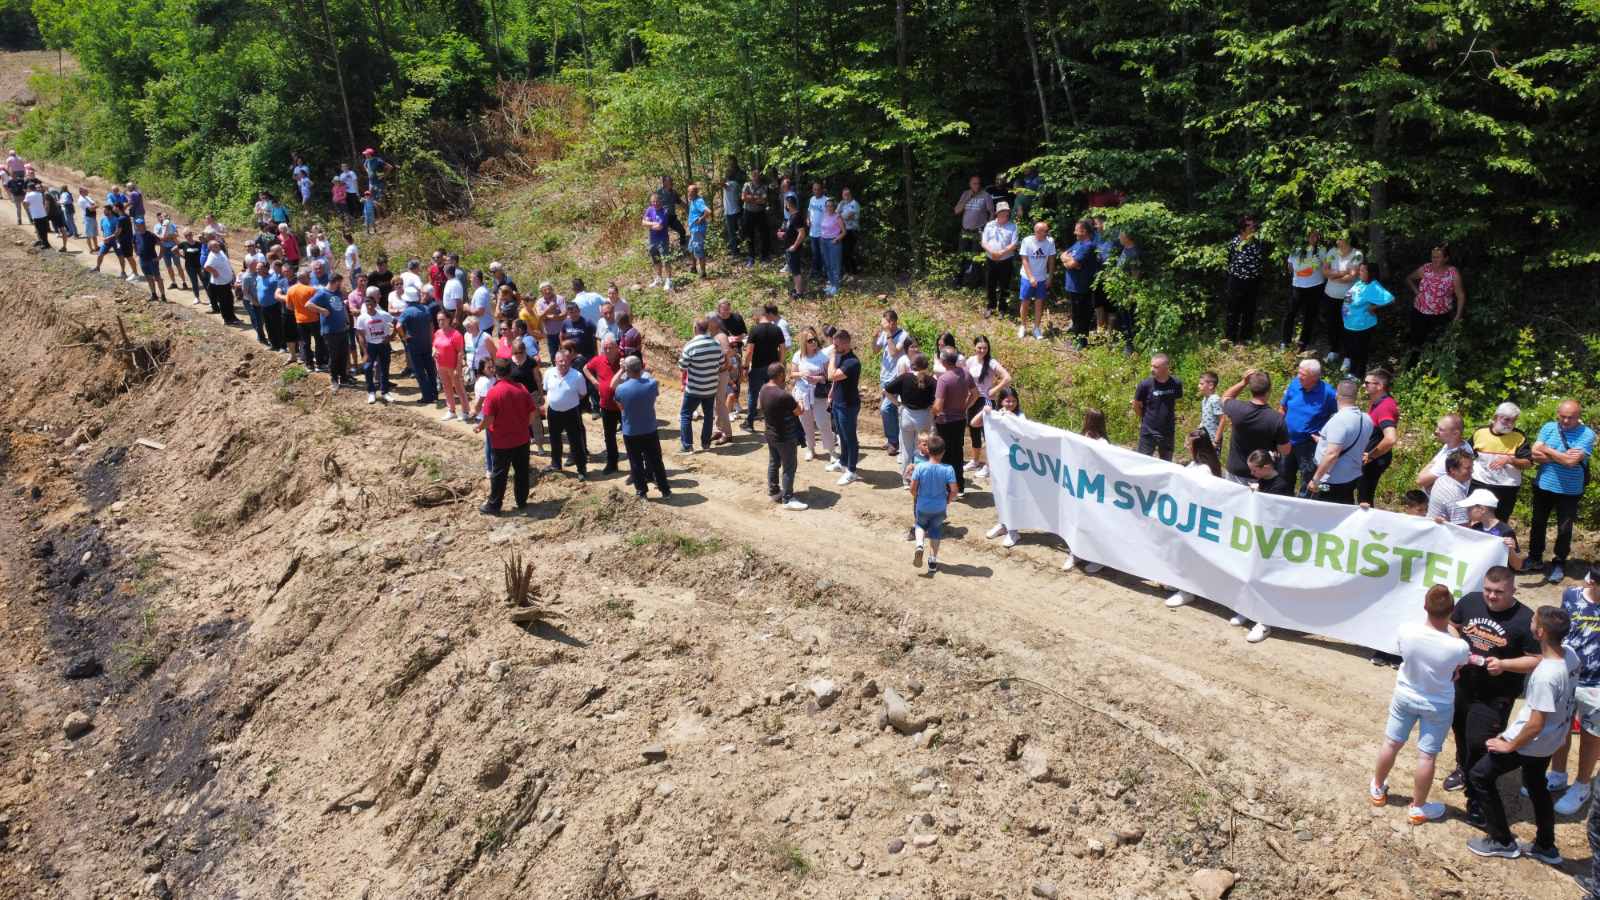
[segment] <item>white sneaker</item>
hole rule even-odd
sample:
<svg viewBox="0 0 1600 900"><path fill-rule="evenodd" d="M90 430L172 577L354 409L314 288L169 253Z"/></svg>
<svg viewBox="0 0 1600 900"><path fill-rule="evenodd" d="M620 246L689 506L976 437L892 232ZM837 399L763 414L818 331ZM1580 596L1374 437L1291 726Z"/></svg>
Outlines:
<svg viewBox="0 0 1600 900"><path fill-rule="evenodd" d="M835 482L839 486L846 486L852 483L855 479L854 474L847 471Z"/></svg>
<svg viewBox="0 0 1600 900"><path fill-rule="evenodd" d="M1349 372L1351 364L1349 359L1347 357L1341 361L1340 367L1343 372Z"/></svg>
<svg viewBox="0 0 1600 900"><path fill-rule="evenodd" d="M1026 326L1020 323L1017 328L1017 337L1020 339L1025 338L1026 334Z"/></svg>
<svg viewBox="0 0 1600 900"><path fill-rule="evenodd" d="M1235 627L1246 627L1249 623L1247 619L1241 615L1235 614L1229 620L1229 624Z"/></svg>
<svg viewBox="0 0 1600 900"><path fill-rule="evenodd" d="M383 394L383 400L387 403L391 403L396 402L396 397L392 391Z"/></svg>
<svg viewBox="0 0 1600 900"><path fill-rule="evenodd" d="M1554 806L1555 812L1562 816L1570 816L1579 812L1591 796L1591 789L1589 783L1577 782L1563 794Z"/></svg>
<svg viewBox="0 0 1600 900"><path fill-rule="evenodd" d="M1033 330L1032 335L1035 340L1043 340L1043 333L1041 328L1036 326Z"/></svg>
<svg viewBox="0 0 1600 900"><path fill-rule="evenodd" d="M975 460L967 460L962 469L969 472L975 470L978 466L978 462Z"/></svg>
<svg viewBox="0 0 1600 900"><path fill-rule="evenodd" d="M830 472L835 472L842 471L842 464L836 460L829 462L827 466L825 466L825 471Z"/></svg>
<svg viewBox="0 0 1600 900"><path fill-rule="evenodd" d="M1006 538L1002 542L1002 546L1009 549L1016 546L1018 542L1018 536L1016 531L1007 532Z"/></svg>
<svg viewBox="0 0 1600 900"><path fill-rule="evenodd" d="M1174 593L1167 598L1164 605L1169 608L1178 608L1189 604L1193 599L1193 595L1188 592L1180 590Z"/></svg>
<svg viewBox="0 0 1600 900"><path fill-rule="evenodd" d="M1428 821L1434 821L1442 819L1447 809L1444 804L1431 802L1420 805L1409 805L1408 810L1408 819L1411 824L1418 825Z"/></svg>
<svg viewBox="0 0 1600 900"><path fill-rule="evenodd" d="M441 421L445 421L445 422L453 420L456 418L456 413L447 410L441 417Z"/></svg>
<svg viewBox="0 0 1600 900"><path fill-rule="evenodd" d="M1005 533L1006 529L1004 525L998 523L986 532L986 538L990 539L994 539Z"/></svg>
<svg viewBox="0 0 1600 900"><path fill-rule="evenodd" d="M973 477L981 479L988 479L990 476L989 468L985 465L980 465L973 473Z"/></svg>
<svg viewBox="0 0 1600 900"><path fill-rule="evenodd" d="M917 568L921 568L923 564L925 553L924 546L919 542L914 549L913 560L913 566Z"/></svg>
<svg viewBox="0 0 1600 900"><path fill-rule="evenodd" d="M665 280L664 286L664 290L670 293L673 289L672 279L670 277Z"/></svg>
<svg viewBox="0 0 1600 900"><path fill-rule="evenodd" d="M792 511L803 511L808 509L808 505L796 499L792 499L783 504L784 509Z"/></svg>
<svg viewBox="0 0 1600 900"><path fill-rule="evenodd" d="M1089 562L1084 565L1084 573L1092 575L1101 572L1105 567L1104 565L1096 562Z"/></svg>
<svg viewBox="0 0 1600 900"><path fill-rule="evenodd" d="M807 448L803 453L803 460L808 462L815 460L815 455L813 451Z"/></svg>
<svg viewBox="0 0 1600 900"><path fill-rule="evenodd" d="M138 283L142 280L139 276L135 275L128 275L125 280L130 283Z"/></svg>
<svg viewBox="0 0 1600 900"><path fill-rule="evenodd" d="M647 287L654 288L659 286L661 282L660 278L653 278Z"/></svg>
<svg viewBox="0 0 1600 900"><path fill-rule="evenodd" d="M1070 571L1076 566L1076 559L1073 553L1067 552L1064 560L1062 566L1063 571Z"/></svg>
<svg viewBox="0 0 1600 900"><path fill-rule="evenodd" d="M1270 628L1262 623L1257 622L1250 630L1246 638L1247 642L1252 643L1259 643L1265 640L1270 634Z"/></svg>
<svg viewBox="0 0 1600 900"><path fill-rule="evenodd" d="M375 404L377 400L377 394L369 391L367 401L369 405L371 404Z"/></svg>

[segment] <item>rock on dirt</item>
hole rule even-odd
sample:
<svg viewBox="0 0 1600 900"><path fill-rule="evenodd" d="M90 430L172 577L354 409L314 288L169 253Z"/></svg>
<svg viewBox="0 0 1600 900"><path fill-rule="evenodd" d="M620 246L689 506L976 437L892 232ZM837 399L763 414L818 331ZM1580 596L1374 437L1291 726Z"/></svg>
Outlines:
<svg viewBox="0 0 1600 900"><path fill-rule="evenodd" d="M1057 886L1053 881L1046 879L1038 879L1032 884L1030 893L1035 897L1042 898L1045 900L1056 900L1059 896L1059 891Z"/></svg>
<svg viewBox="0 0 1600 900"><path fill-rule="evenodd" d="M833 680L826 678L815 678L807 685L816 702L819 709L826 709L833 705L839 698L841 694L839 687Z"/></svg>
<svg viewBox="0 0 1600 900"><path fill-rule="evenodd" d="M103 666L99 659L91 652L84 652L72 657L63 669L63 675L66 679L73 680L92 678L98 676L103 673Z"/></svg>
<svg viewBox="0 0 1600 900"><path fill-rule="evenodd" d="M924 724L922 720L913 718L908 702L893 688L888 688L883 692L884 712L884 721L901 734L906 735L915 734L923 730Z"/></svg>
<svg viewBox="0 0 1600 900"><path fill-rule="evenodd" d="M1057 776L1052 765L1049 753L1041 746L1036 743L1030 742L1023 749L1020 756L1020 764L1023 772L1030 781L1037 783L1046 783L1056 780Z"/></svg>
<svg viewBox="0 0 1600 900"><path fill-rule="evenodd" d="M88 733L93 727L93 721L89 715L81 711L75 711L65 717L62 727L64 735L69 739L76 739Z"/></svg>
<svg viewBox="0 0 1600 900"><path fill-rule="evenodd" d="M1227 870L1206 868L1196 871L1190 881L1190 891L1197 900L1220 900L1231 890L1237 879L1235 873Z"/></svg>
<svg viewBox="0 0 1600 900"><path fill-rule="evenodd" d="M641 754L644 760L648 763L655 763L664 762L667 757L667 752L664 746L658 744L646 745L641 750Z"/></svg>

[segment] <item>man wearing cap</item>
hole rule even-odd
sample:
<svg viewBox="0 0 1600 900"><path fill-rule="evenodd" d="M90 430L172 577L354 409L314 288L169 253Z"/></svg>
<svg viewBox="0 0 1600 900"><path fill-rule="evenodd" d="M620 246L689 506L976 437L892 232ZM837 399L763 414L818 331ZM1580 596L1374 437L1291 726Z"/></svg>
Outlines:
<svg viewBox="0 0 1600 900"><path fill-rule="evenodd" d="M384 188L383 176L393 170L393 166L376 154L374 148L368 148L363 151L363 165L368 177L368 186L375 200L382 201Z"/></svg>
<svg viewBox="0 0 1600 900"><path fill-rule="evenodd" d="M1498 499L1497 516L1502 519L1509 518L1513 513L1523 479L1523 471L1533 466L1532 443L1516 426L1521 411L1517 405L1508 401L1500 404L1496 409L1491 423L1474 431L1468 440L1475 454L1471 485L1474 490L1485 489L1493 493Z"/></svg>
<svg viewBox="0 0 1600 900"><path fill-rule="evenodd" d="M1010 221L1010 204L1004 201L995 204L995 218L987 223L982 231L981 244L986 256L985 276L987 299L984 316L989 317L992 313L1005 311L1006 294L1015 272L1015 260L1019 245L1016 225Z"/></svg>
<svg viewBox="0 0 1600 900"><path fill-rule="evenodd" d="M502 288L509 286L513 291L517 291L517 286L515 282L509 275L500 261L492 261L489 267L491 282L490 287L492 296L497 296Z"/></svg>
<svg viewBox="0 0 1600 900"><path fill-rule="evenodd" d="M1589 464L1596 440L1596 433L1582 421L1580 404L1575 399L1566 399L1559 405L1555 420L1542 426L1531 452L1532 461L1539 465L1533 493L1530 545L1530 565L1541 567L1549 518L1553 512L1558 524L1552 564L1546 580L1553 584L1565 578L1564 567L1571 548L1572 531L1577 517L1579 503L1589 480Z"/></svg>
<svg viewBox="0 0 1600 900"><path fill-rule="evenodd" d="M404 289L405 307L398 320L409 368L417 378L420 394L419 405L433 405L438 399L438 376L432 350L433 328L433 317L423 305L419 292L408 287Z"/></svg>

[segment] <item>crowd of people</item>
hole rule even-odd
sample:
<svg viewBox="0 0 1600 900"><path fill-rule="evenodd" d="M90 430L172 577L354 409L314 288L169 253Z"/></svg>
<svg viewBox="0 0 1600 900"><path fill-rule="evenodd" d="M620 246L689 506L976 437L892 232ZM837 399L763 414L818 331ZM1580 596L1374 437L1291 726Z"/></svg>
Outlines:
<svg viewBox="0 0 1600 900"><path fill-rule="evenodd" d="M885 308L870 339L832 325L795 326L770 302L746 317L725 299L692 323L693 335L676 355L647 361L643 337L615 281L602 296L575 278L567 295L547 281L524 293L501 262L471 270L445 247L393 270L382 255L368 266L350 228L359 212L370 228L388 164L367 151L368 188L357 196L349 167L332 180L346 216L339 254L321 227L293 228L282 204L265 191L256 207L256 235L239 247L212 216L196 232L158 212L149 220L137 184L117 185L104 198L47 188L14 152L6 164L20 225L25 211L43 246L81 234L100 263L113 254L126 279L147 284L153 301L182 288L230 324L242 305L257 341L310 371L328 373L335 391L364 383L368 403L395 402L394 378L414 378L420 404L482 432L488 516L528 503L534 447L550 458L543 471L587 479L592 455L603 460L602 474L622 473L639 498L672 496L656 415L666 381L678 392L678 452L710 452L735 440L735 426L766 444L768 497L785 512L807 510L802 464L814 464L842 489L863 480L861 407L873 399L858 351L875 355L881 450L910 501L906 533L915 567L937 574L945 528L954 507L989 481L983 427L987 416L1026 417L1010 372L981 334L966 344L948 331L926 348ZM1419 621L1401 629L1398 657L1375 653L1373 661L1399 668L1386 734L1369 789L1372 803L1384 806L1396 755L1416 726L1421 757L1407 814L1418 825L1445 814L1428 796L1446 731L1454 731L1457 761L1443 788L1467 791L1467 819L1485 830L1472 852L1558 862L1552 823L1586 804L1600 748L1600 588L1590 578L1564 592L1561 606L1530 610L1516 601L1512 571L1541 572L1548 583L1563 583L1596 435L1569 399L1529 438L1511 401L1472 431L1453 413L1437 422L1438 450L1404 494L1400 511L1501 537L1510 565L1489 570L1481 589L1457 599L1442 585L1428 590ZM1227 387L1214 371L1199 377L1200 426L1179 436L1177 411L1187 389L1159 352L1129 399L1140 453L1187 465L1265 493L1371 506L1393 462L1400 416L1388 369L1368 366L1374 315L1394 301L1371 264L1343 236L1327 247L1315 230L1284 262L1292 297L1280 336L1304 357L1280 391L1269 373L1247 368ZM1057 272L1069 300L1070 330L1081 344L1094 330L1131 331L1130 316L1109 304L1095 276L1107 265L1138 270L1139 242L1125 230L1112 238L1101 218L1074 222L1072 244L1058 249L1044 220L1020 237L1013 210L1025 221L1040 187L1034 172L1014 191L1002 177L986 189L976 177L956 205L964 246L983 255L957 277L987 286L986 315L1006 313L1013 278L1018 282L1018 336L1040 338ZM859 205L846 188L835 201L818 181L803 204L788 180L730 172L722 190L728 254L752 265L781 248L796 297L819 276L831 295L858 265ZM694 183L682 198L664 177L640 220L660 286L672 290L672 236L702 275L712 211ZM1442 246L1410 276L1412 344L1428 343L1465 305L1462 280ZM1267 264L1253 221L1245 220L1229 247L1226 332L1235 341L1256 333L1255 296ZM1520 769L1539 828L1531 845L1514 842L1494 783ZM986 538L1015 547L1020 532L1000 508ZM1525 545L1510 520L1526 481L1532 509ZM1577 771L1568 785L1566 758L1574 710L1581 725ZM1081 435L1106 441L1106 414L1085 410ZM1096 574L1104 567L1067 549L1062 568ZM591 455L583 417L598 420L605 449ZM1269 627L1234 616L1253 644L1270 636ZM296 158L293 175L306 204L310 171ZM1334 348L1321 358L1313 351L1320 323ZM1181 609L1197 598L1176 590L1164 605ZM1546 569L1547 532L1553 516L1557 534ZM397 346L405 369L390 375Z"/></svg>

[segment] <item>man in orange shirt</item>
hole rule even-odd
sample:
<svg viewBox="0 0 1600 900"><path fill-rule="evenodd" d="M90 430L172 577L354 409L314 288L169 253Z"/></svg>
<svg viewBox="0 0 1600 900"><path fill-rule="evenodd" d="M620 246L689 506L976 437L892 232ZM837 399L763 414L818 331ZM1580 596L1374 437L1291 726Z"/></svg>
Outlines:
<svg viewBox="0 0 1600 900"><path fill-rule="evenodd" d="M303 363L308 371L317 372L327 367L327 350L320 334L319 317L315 311L309 309L309 303L318 290L310 284L310 270L302 270L297 274L295 284L286 290L286 298L293 312L299 339L299 347Z"/></svg>

